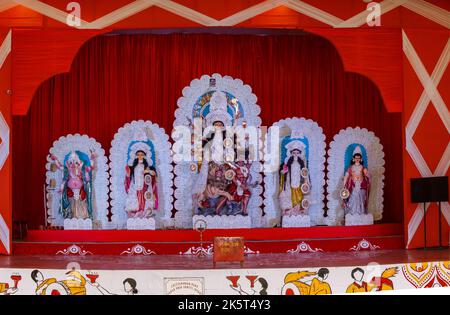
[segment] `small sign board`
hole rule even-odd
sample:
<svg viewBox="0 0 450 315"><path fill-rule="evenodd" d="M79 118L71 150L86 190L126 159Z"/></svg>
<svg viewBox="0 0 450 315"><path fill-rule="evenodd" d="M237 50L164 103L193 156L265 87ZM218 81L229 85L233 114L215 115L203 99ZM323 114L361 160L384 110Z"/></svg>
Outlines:
<svg viewBox="0 0 450 315"><path fill-rule="evenodd" d="M214 246L213 263L215 268L217 262L240 262L242 268L244 261L244 237L214 237Z"/></svg>

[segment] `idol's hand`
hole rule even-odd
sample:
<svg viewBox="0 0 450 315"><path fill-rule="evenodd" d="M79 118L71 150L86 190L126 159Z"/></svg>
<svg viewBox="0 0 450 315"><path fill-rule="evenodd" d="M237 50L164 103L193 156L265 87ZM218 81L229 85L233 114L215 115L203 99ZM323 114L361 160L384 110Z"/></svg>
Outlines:
<svg viewBox="0 0 450 315"><path fill-rule="evenodd" d="M90 152L90 156L92 160L96 158L98 156L95 151L89 150Z"/></svg>
<svg viewBox="0 0 450 315"><path fill-rule="evenodd" d="M57 164L61 164L60 163L58 159L55 155L51 154L53 155L50 156L51 160L55 161Z"/></svg>
<svg viewBox="0 0 450 315"><path fill-rule="evenodd" d="M202 198L201 199L202 194L200 193L196 193L192 195L193 200L196 200L198 204L199 202L200 204L200 202Z"/></svg>

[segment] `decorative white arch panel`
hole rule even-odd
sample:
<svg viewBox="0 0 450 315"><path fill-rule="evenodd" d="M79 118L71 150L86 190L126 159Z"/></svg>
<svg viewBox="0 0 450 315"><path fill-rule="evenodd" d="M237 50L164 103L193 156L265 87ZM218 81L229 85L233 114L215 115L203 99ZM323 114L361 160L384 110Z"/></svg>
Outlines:
<svg viewBox="0 0 450 315"><path fill-rule="evenodd" d="M108 165L104 150L96 140L85 135L81 135L77 134L73 135L69 135L61 137L53 143L53 147L50 149L50 153L47 157L46 171L47 222L53 226L64 226L64 218L59 212L61 198L61 194L58 190L63 181L63 170L55 167L54 162L51 158L51 155L56 156L59 161L63 162L66 156L72 151L80 151L89 155L90 151L94 152L97 156L95 160L95 168L93 171L93 217L94 227L101 228L108 225L108 190L109 182ZM96 221L99 223L97 226Z"/></svg>
<svg viewBox="0 0 450 315"><path fill-rule="evenodd" d="M243 83L243 81L239 79L234 79L229 76L222 76L216 73L211 76L207 75L203 75L200 79L193 79L188 87L183 88L182 93L183 96L178 99L177 103L178 107L175 112L175 120L173 124L174 127L183 125L187 126L193 117L193 106L201 96L209 90L210 79L214 78L216 82L214 90L220 90L231 94L239 100L245 110L244 114L245 116L240 119L245 119L249 126L261 126L261 120L259 116L261 109L256 103L257 99L250 86Z"/></svg>
<svg viewBox="0 0 450 315"><path fill-rule="evenodd" d="M281 139L285 137L290 136L294 133L307 139L309 144L308 165L311 183L311 191L308 198L311 203L308 212L311 219L311 225L318 225L323 224L323 220L325 173L325 136L322 129L317 123L310 119L293 117L281 120L273 124L266 135L265 148L265 176L264 180L265 184L264 199L266 223L269 226L274 226L280 224L281 217L281 213L279 201L279 168L281 164ZM275 132L278 128L279 133ZM273 148L274 145L278 147Z"/></svg>
<svg viewBox="0 0 450 315"><path fill-rule="evenodd" d="M228 97L233 97L238 100L241 113L238 124L245 121L248 127L258 127L261 125L260 112L260 108L257 104L257 98L249 85L244 84L242 80L233 78L229 76L223 76L216 73L211 76L205 74L199 79L192 80L189 86L185 87L182 91L182 96L177 100L178 107L175 112L174 128L181 126L189 126L195 117L194 108L195 104L198 103L199 98L212 91L221 91L226 93ZM198 174L195 168L196 162L188 161L176 162L174 168L175 178L174 182L175 186L175 208L177 211L175 218L175 225L179 228L192 228L193 209L192 198L192 190L193 186L196 181ZM248 212L251 219L251 227L260 227L262 224L262 185L260 183L251 189L251 196L248 206ZM252 163L251 170L251 175L254 182L262 183L261 169L263 165L258 161ZM258 138L259 148L263 147L258 131ZM210 79L215 79L215 84L212 88L210 84Z"/></svg>
<svg viewBox="0 0 450 315"><path fill-rule="evenodd" d="M342 207L342 201L339 195L339 191L343 186L342 182L346 166L345 163L345 153L348 147L353 144L358 144L365 149L367 157L366 166L368 170L370 178L370 191L368 205L368 212L372 214L375 220L381 220L383 208L384 166L385 165L383 148L378 137L372 132L364 128L357 127L353 128L349 127L342 130L335 136L330 144L330 148L328 152L328 178L327 183L328 191L327 198L328 202L327 204L328 210L326 222L329 225L342 225L344 222L344 211Z"/></svg>
<svg viewBox="0 0 450 315"><path fill-rule="evenodd" d="M172 187L173 181L171 149L169 138L164 129L149 121L138 120L128 123L119 129L111 143L110 158L111 188L111 194L110 192L112 211L112 221L118 229L126 228L128 216L125 210L125 204L127 195L125 189L125 167L127 164L129 144L134 140L136 131L144 131L150 141L152 142L154 150L155 166L157 174L157 181L159 208L155 211L156 217L156 228L161 228L171 226L171 219L173 204L173 189Z"/></svg>

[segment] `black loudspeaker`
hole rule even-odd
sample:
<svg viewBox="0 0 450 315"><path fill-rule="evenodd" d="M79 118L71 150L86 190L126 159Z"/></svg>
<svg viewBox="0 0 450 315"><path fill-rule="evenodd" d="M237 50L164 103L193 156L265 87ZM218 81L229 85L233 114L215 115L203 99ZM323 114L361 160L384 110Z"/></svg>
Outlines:
<svg viewBox="0 0 450 315"><path fill-rule="evenodd" d="M445 202L449 200L448 187L448 176L441 176L439 177L413 178L411 180L411 203L437 202Z"/></svg>
<svg viewBox="0 0 450 315"><path fill-rule="evenodd" d="M439 213L438 223L439 247L442 248L442 244L441 207L441 202L446 202L449 200L448 185L448 176L443 176L439 177L415 178L411 178L411 203L423 203L423 207L424 233L424 248L427 249L427 226L426 203L433 202L438 202L438 215Z"/></svg>

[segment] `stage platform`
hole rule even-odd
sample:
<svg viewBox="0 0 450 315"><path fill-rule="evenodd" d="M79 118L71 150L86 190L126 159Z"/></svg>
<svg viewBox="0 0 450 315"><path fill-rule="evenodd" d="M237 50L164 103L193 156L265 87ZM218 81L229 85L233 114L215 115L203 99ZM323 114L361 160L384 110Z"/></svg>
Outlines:
<svg viewBox="0 0 450 315"><path fill-rule="evenodd" d="M398 264L407 264L421 262L427 262L450 261L450 249L440 250L435 249L421 250L376 250L355 252L351 253L347 252L287 254L246 254L243 268L239 263L218 263L215 269L265 269L288 268L301 269L306 268L366 266L370 263L377 263L381 265ZM213 269L212 255L206 255L202 257L175 255L148 255L112 257L110 255L100 256L87 255L74 257L69 255L61 255L57 256L51 255L17 255L13 256L0 256L0 268L27 268L50 269L65 269L69 263L76 261L88 270L97 270L101 269L116 270L188 270Z"/></svg>
<svg viewBox="0 0 450 315"><path fill-rule="evenodd" d="M244 237L247 254L263 253L320 252L355 251L377 249L404 249L403 224L376 224L368 226L324 226L305 228L280 228L250 229L206 230L203 234L203 246L200 246L200 233L193 230L166 230L144 231L112 230L74 230L70 231L60 230L30 230L24 240L13 242L13 255L60 255L84 253L88 255L131 255L144 253L150 255L192 255L207 254L212 252L212 241L215 236L239 236Z"/></svg>
<svg viewBox="0 0 450 315"><path fill-rule="evenodd" d="M243 267L238 263L219 263L214 269L211 255L200 257L189 255L141 255L115 257L111 256L78 255L0 256L0 287L9 287L10 294L73 294L82 290L83 294L93 295L104 294L127 294L125 283L131 279L136 283L138 294L236 294L241 295L252 294L317 294L312 285L314 281L329 284L330 293L349 293L356 288L361 292L372 292L388 290L445 287L450 287L450 249L438 250L375 250L325 253L323 252L294 254L247 254ZM357 267L363 275L362 282L356 282L352 277ZM79 281L76 288L71 287L67 288L68 278ZM47 290L43 292L42 287L47 283L56 283ZM31 277L38 274L43 278L36 283ZM327 277L319 279L319 275L326 273Z"/></svg>

